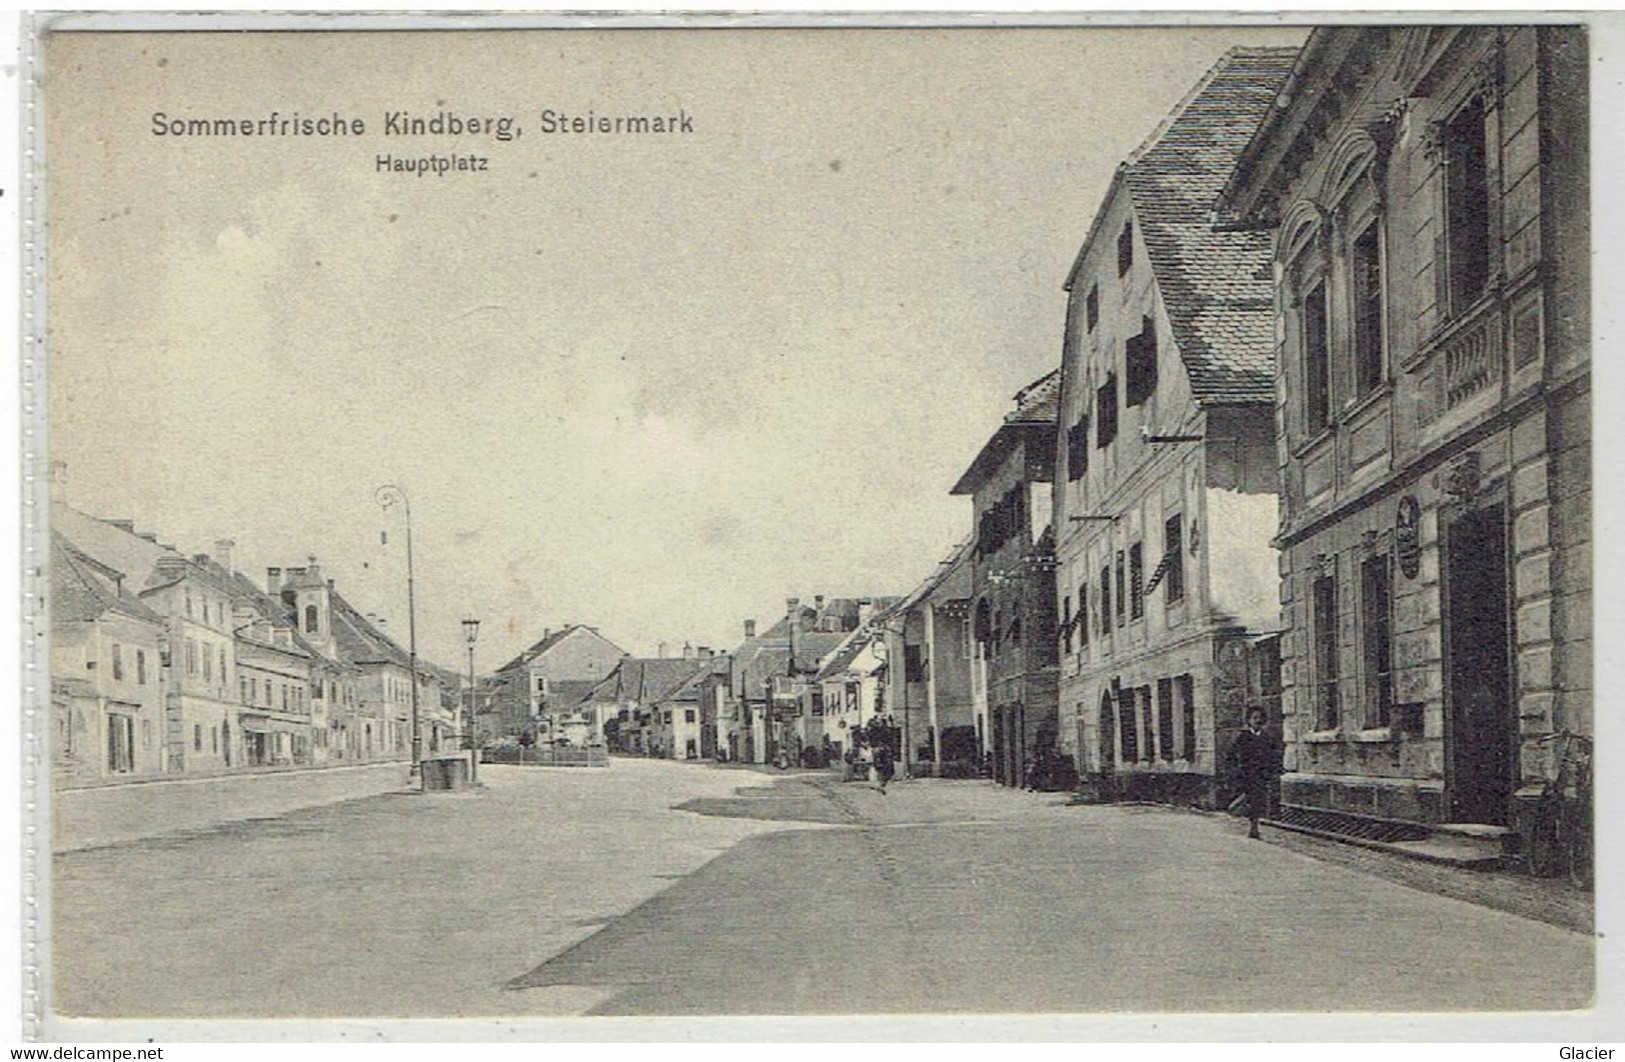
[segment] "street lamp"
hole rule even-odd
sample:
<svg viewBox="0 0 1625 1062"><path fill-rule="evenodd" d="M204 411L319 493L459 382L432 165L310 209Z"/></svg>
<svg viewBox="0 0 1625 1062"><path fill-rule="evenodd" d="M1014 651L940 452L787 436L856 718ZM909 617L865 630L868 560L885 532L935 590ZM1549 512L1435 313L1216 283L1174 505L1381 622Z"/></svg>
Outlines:
<svg viewBox="0 0 1625 1062"><path fill-rule="evenodd" d="M470 751L470 782L477 782L477 768L479 756L476 721L476 694L474 660L474 649L480 622L478 618L470 616L462 620L468 648L469 674L468 741Z"/></svg>
<svg viewBox="0 0 1625 1062"><path fill-rule="evenodd" d="M412 543L409 500L405 491L397 485L385 484L375 490L375 499L386 512L397 503L402 506L406 530L406 536L410 679L411 733L411 777L421 778L422 742L420 724L416 644L415 639L415 606Z"/></svg>

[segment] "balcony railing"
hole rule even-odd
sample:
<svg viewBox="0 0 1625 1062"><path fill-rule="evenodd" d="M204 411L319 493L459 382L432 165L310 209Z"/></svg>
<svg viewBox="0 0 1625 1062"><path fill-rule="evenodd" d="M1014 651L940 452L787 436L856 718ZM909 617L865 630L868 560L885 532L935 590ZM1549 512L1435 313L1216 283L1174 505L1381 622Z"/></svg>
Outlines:
<svg viewBox="0 0 1625 1062"><path fill-rule="evenodd" d="M1502 336L1502 306L1498 299L1488 298L1459 318L1451 322L1423 349L1421 361L1434 360L1438 382L1440 409L1446 412L1457 408L1476 396L1500 386L1505 372Z"/></svg>

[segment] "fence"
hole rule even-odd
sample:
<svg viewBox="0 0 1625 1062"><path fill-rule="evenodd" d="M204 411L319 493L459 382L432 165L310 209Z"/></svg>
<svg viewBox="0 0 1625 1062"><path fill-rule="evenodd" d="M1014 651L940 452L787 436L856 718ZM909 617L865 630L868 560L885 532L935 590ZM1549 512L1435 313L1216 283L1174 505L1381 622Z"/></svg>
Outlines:
<svg viewBox="0 0 1625 1062"><path fill-rule="evenodd" d="M482 750L481 763L525 765L560 767L609 767L608 750L601 746L580 748L576 747L557 748L549 747L500 746Z"/></svg>

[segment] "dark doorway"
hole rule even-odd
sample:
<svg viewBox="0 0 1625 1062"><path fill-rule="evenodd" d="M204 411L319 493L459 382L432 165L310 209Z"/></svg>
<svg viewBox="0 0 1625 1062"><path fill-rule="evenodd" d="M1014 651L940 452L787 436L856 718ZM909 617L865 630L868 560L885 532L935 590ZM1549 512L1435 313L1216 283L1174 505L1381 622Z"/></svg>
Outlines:
<svg viewBox="0 0 1625 1062"><path fill-rule="evenodd" d="M1114 702L1110 691L1102 692L1102 698L1098 709L1097 730L1099 769L1102 776L1114 774L1117 746Z"/></svg>
<svg viewBox="0 0 1625 1062"><path fill-rule="evenodd" d="M1449 526L1446 550L1448 720L1447 749L1450 816L1454 821L1505 824L1513 786L1514 764L1507 580L1506 517L1502 505L1465 513Z"/></svg>

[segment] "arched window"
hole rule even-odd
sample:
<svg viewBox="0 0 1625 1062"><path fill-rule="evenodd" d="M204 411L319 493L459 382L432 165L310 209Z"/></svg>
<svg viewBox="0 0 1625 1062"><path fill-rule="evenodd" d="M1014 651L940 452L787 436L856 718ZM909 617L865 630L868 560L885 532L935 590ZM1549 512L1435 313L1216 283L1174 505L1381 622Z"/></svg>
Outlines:
<svg viewBox="0 0 1625 1062"><path fill-rule="evenodd" d="M318 614L318 610L315 604L306 605L305 612L305 633L317 633L319 629Z"/></svg>

